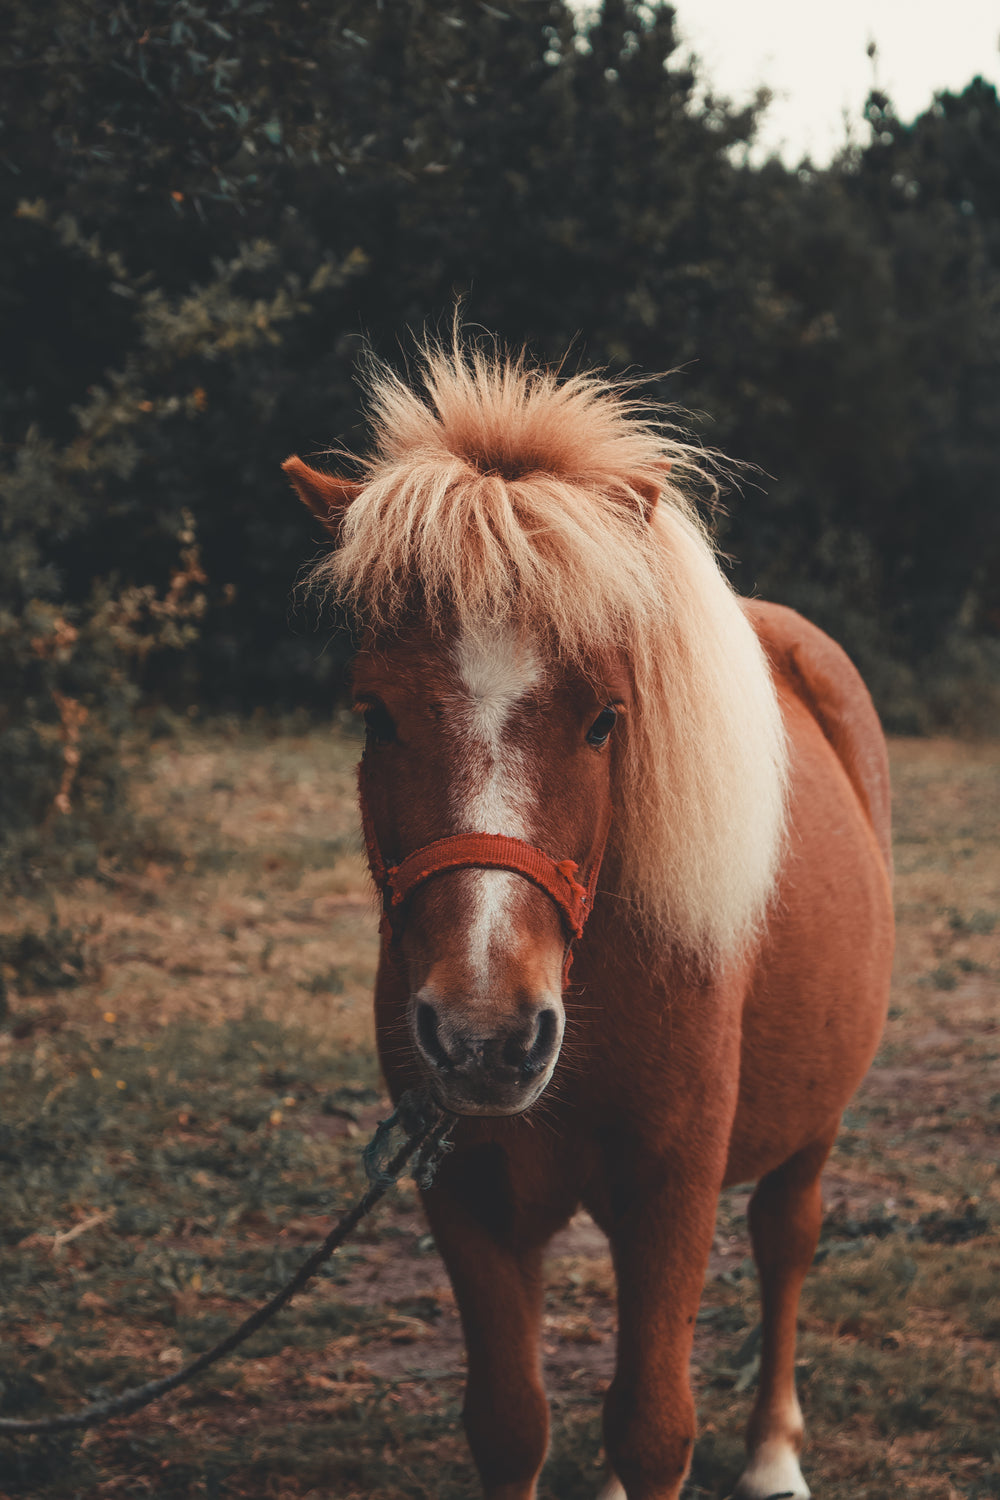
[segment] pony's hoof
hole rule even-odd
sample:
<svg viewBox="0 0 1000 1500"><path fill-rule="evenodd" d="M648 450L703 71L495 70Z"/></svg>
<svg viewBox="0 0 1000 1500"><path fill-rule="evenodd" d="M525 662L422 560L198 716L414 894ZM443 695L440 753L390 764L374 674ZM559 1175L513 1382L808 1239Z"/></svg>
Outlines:
<svg viewBox="0 0 1000 1500"><path fill-rule="evenodd" d="M626 1493L618 1478L612 1474L608 1478L599 1493L597 1500L627 1500Z"/></svg>
<svg viewBox="0 0 1000 1500"><path fill-rule="evenodd" d="M811 1493L802 1474L795 1452L789 1444L764 1443L752 1457L733 1493L732 1500L811 1500Z"/></svg>

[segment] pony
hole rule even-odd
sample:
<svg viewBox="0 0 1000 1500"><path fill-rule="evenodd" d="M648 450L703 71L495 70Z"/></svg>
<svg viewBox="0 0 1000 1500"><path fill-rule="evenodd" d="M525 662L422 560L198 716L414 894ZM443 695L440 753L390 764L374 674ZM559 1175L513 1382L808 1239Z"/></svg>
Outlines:
<svg viewBox="0 0 1000 1500"><path fill-rule="evenodd" d="M612 379L560 373L456 338L423 346L414 383L373 364L367 385L373 447L346 479L290 458L283 467L299 496L336 542L310 574L357 622L353 693L367 733L358 779L366 848L383 909L375 1011L380 1062L392 1096L423 1087L457 1117L453 1148L422 1200L460 1309L468 1355L463 1422L487 1500L532 1500L548 1446L548 1417L539 1357L543 1248L582 1204L608 1237L617 1278L618 1356L604 1407L607 1500L677 1500L696 1438L688 1364L721 1187L754 1181L748 1216L762 1299L761 1365L737 1500L809 1496L798 1459L804 1428L793 1375L797 1304L822 1223L820 1176L845 1106L873 1058L886 1014L893 942L887 753L876 714L859 675L834 641L788 608L738 597L724 576L692 495L713 482L713 463Z"/></svg>

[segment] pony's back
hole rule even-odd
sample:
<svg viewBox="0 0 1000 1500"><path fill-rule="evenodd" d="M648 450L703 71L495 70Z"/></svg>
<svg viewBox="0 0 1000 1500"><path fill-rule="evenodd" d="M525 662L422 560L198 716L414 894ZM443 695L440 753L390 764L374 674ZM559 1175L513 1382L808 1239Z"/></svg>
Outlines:
<svg viewBox="0 0 1000 1500"><path fill-rule="evenodd" d="M891 878L892 871L889 768L884 736L869 692L846 653L828 635L789 607L757 600L747 600L744 607L764 647L777 678L805 704L839 758L871 824Z"/></svg>

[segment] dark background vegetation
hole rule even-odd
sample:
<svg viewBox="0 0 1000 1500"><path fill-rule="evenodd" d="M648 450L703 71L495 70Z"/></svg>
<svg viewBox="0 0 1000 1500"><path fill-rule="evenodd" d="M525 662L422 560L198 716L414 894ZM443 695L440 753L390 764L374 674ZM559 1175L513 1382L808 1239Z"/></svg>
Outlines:
<svg viewBox="0 0 1000 1500"><path fill-rule="evenodd" d="M651 393L699 412L699 437L762 470L720 524L737 585L795 605L838 637L863 669L892 729L988 729L1000 721L1000 104L980 78L904 123L880 93L867 101L865 139L824 168L747 161L758 112L708 97L677 52L671 7L606 0L595 23L581 26L564 0L503 0L499 3L344 0L11 0L0 65L0 302L4 334L0 395L0 834L9 867L22 867L54 842L89 859L118 797L120 739L141 702L208 712L330 707L340 691L346 646L291 603L296 575L318 539L277 473L282 457L366 441L355 373L364 342L397 364L413 349L407 331L441 324L461 297L465 318L544 358L639 372L679 369Z"/></svg>

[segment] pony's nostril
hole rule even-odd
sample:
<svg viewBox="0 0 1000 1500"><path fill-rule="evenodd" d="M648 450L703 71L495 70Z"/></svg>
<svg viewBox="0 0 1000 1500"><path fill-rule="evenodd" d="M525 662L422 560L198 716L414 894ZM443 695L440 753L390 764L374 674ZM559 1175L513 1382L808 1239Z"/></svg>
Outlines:
<svg viewBox="0 0 1000 1500"><path fill-rule="evenodd" d="M558 1032L558 1020L555 1010L548 1008L541 1010L537 1021L535 1038L521 1065L523 1073L527 1076L536 1076L547 1067L554 1049Z"/></svg>
<svg viewBox="0 0 1000 1500"><path fill-rule="evenodd" d="M439 1038L437 1016L433 1006L422 1001L416 1008L416 1030L418 1040L425 1054L435 1065L443 1070L450 1070L453 1065Z"/></svg>

